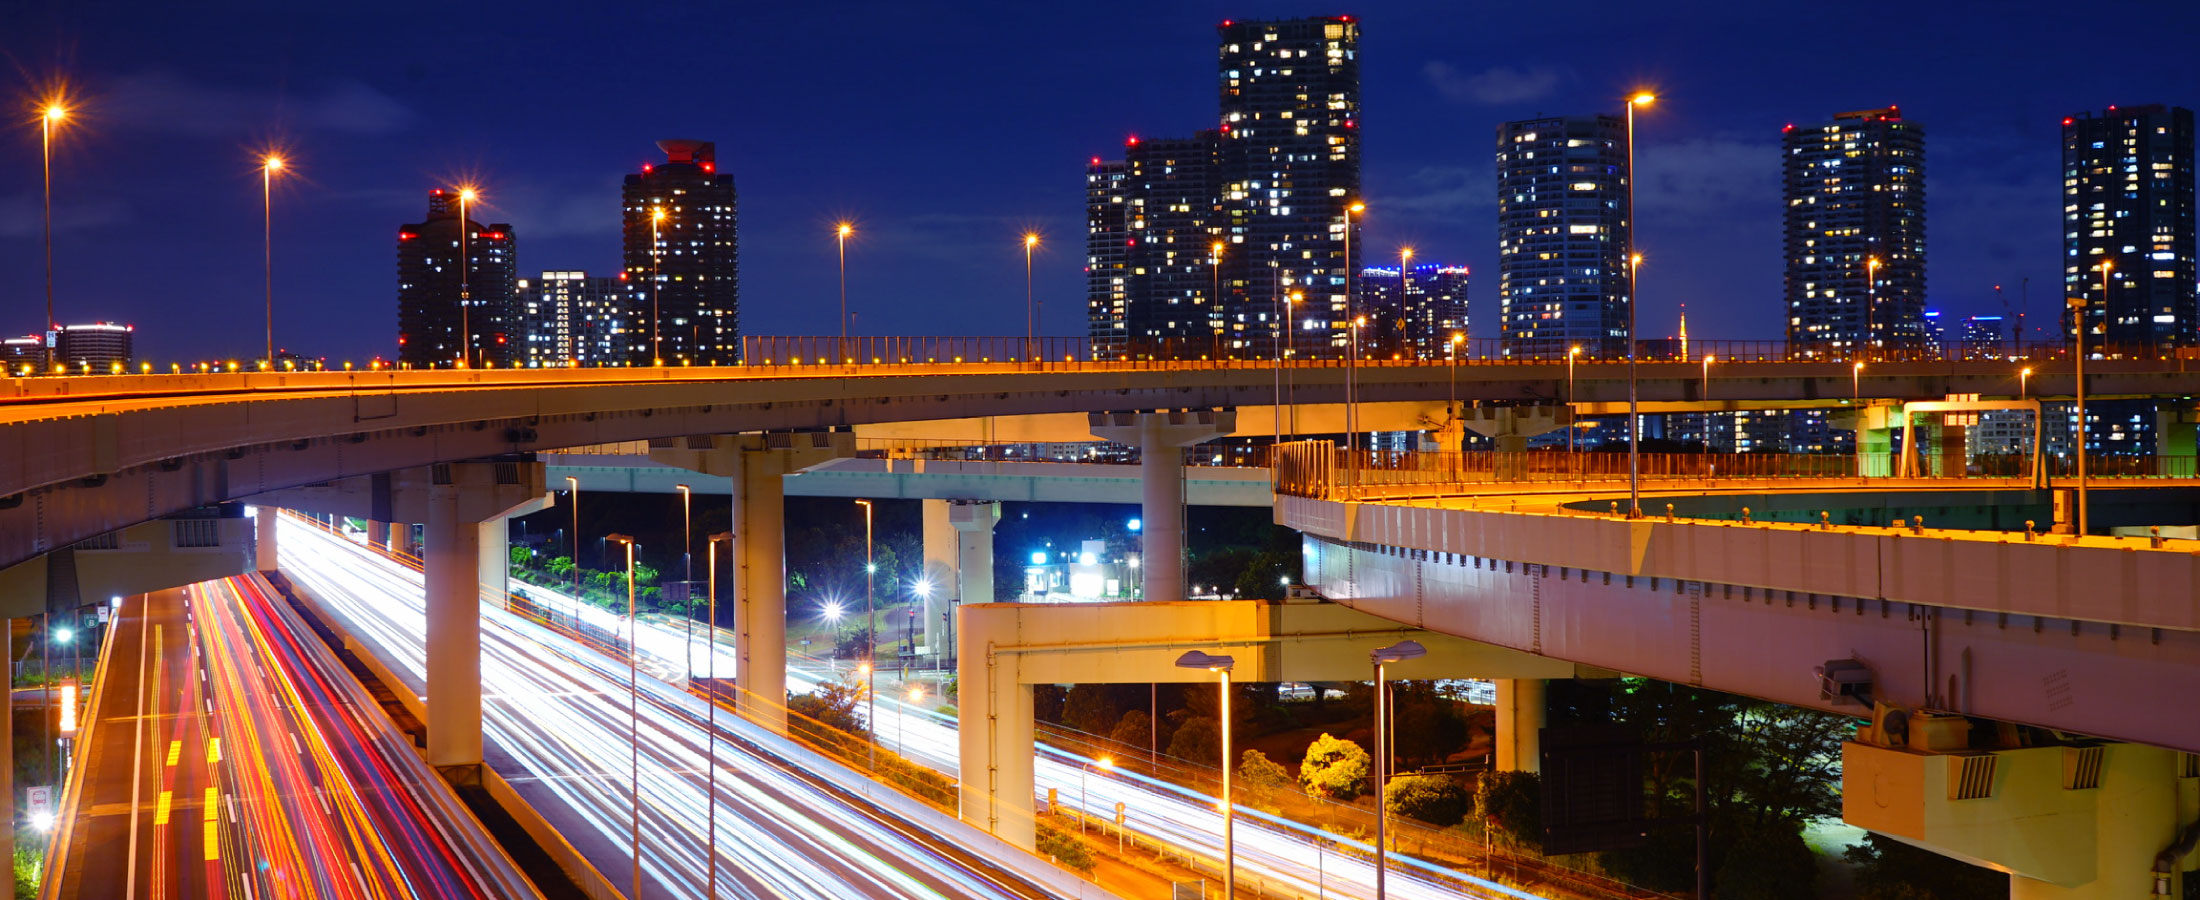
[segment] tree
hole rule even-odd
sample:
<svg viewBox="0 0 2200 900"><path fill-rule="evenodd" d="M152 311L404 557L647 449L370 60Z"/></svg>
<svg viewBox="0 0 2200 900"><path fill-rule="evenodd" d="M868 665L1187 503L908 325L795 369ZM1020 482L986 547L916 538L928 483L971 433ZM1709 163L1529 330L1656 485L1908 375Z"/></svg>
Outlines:
<svg viewBox="0 0 2200 900"><path fill-rule="evenodd" d="M1393 779L1385 786L1384 797L1385 807L1391 813L1441 827L1448 827L1461 823L1473 809L1473 798L1464 787L1450 777L1435 775L1414 775Z"/></svg>
<svg viewBox="0 0 2200 900"><path fill-rule="evenodd" d="M1844 850L1844 856L1855 868L1859 900L2000 900L2009 896L2009 877L2005 874L1977 867L1876 834L1867 833L1864 842Z"/></svg>
<svg viewBox="0 0 2200 900"><path fill-rule="evenodd" d="M1781 825L1840 815L1839 795L1841 743L1854 733L1855 723L1848 717L1761 701L1745 701L1735 717L1733 731L1740 757L1732 767L1723 767L1710 782L1722 797L1731 795L1743 834L1777 829Z"/></svg>
<svg viewBox="0 0 2200 900"><path fill-rule="evenodd" d="M1246 802L1256 807L1272 809L1281 790L1294 783L1288 771L1257 749L1247 749L1242 755L1237 774L1240 784L1244 787L1247 797Z"/></svg>
<svg viewBox="0 0 2200 900"><path fill-rule="evenodd" d="M1325 732L1310 745L1300 769L1300 783L1310 793L1349 803L1366 792L1371 762L1369 754L1355 742L1337 738Z"/></svg>
<svg viewBox="0 0 2200 900"><path fill-rule="evenodd" d="M1116 723L1118 716L1117 707L1106 684L1076 684L1067 690L1062 717L1062 724L1071 729L1097 735L1110 733Z"/></svg>
<svg viewBox="0 0 2200 900"><path fill-rule="evenodd" d="M572 558L568 556L559 556L550 560L547 571L555 578L561 581L569 581L573 576L575 564Z"/></svg>
<svg viewBox="0 0 2200 900"><path fill-rule="evenodd" d="M1176 730L1170 741L1167 751L1169 755L1197 763L1216 766L1220 761L1220 735L1214 719L1203 717L1193 717L1185 720Z"/></svg>
<svg viewBox="0 0 2200 900"><path fill-rule="evenodd" d="M1518 846L1541 852L1540 808L1541 792L1539 775L1526 772L1488 771L1482 774L1476 793L1476 804L1490 823L1493 830Z"/></svg>
<svg viewBox="0 0 2200 900"><path fill-rule="evenodd" d="M1802 839L1799 823L1745 832L1727 850L1712 879L1715 895L1722 900L1776 900L1813 895L1817 871L1811 851Z"/></svg>
<svg viewBox="0 0 2200 900"><path fill-rule="evenodd" d="M1109 734L1110 740L1125 747L1136 748L1150 748L1155 735L1152 718L1143 710L1133 710L1124 714Z"/></svg>
<svg viewBox="0 0 2200 900"><path fill-rule="evenodd" d="M819 684L814 693L792 694L788 697L789 729L829 749L846 749L869 733L858 711L864 691L860 686L828 681Z"/></svg>

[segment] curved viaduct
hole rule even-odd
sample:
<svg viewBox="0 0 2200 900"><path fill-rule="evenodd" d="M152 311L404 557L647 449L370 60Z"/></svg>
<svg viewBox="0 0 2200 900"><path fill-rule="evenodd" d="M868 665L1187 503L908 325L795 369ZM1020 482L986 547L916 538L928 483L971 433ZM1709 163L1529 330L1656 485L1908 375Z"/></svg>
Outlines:
<svg viewBox="0 0 2200 900"><path fill-rule="evenodd" d="M987 417L1183 408L1236 408L1252 432L1269 416L1278 375L1272 363L1179 363L940 364L856 366L278 373L31 378L0 381L0 569L89 537L187 509L355 475L588 444L707 434L832 428L864 424ZM2012 394L2015 378L2007 361L1876 363L1855 380L1848 363L1734 363L1715 366L1706 402L1701 367L1693 363L1641 363L1639 389L1644 402L1715 408L1743 403L1834 404L1848 397L1916 399L1955 393ZM1363 404L1414 404L1432 412L1448 397L1479 402L1552 403L1569 399L1588 404L1626 399L1624 363L1581 363L1570 380L1565 362L1362 363L1354 371L1332 360L1287 366L1292 401L1304 407L1343 402L1350 377ZM2095 362L2090 388L2097 395L2185 394L2193 390L2186 360ZM2040 365L2029 381L2034 395L2068 392L2066 366Z"/></svg>

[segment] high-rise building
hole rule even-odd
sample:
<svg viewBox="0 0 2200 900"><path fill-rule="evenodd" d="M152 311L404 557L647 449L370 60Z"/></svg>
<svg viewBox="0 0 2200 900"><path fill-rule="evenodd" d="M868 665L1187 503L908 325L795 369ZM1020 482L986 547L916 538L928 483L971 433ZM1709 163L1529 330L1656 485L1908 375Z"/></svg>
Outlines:
<svg viewBox="0 0 2200 900"><path fill-rule="evenodd" d="M1129 266L1129 201L1125 189L1126 163L1092 158L1087 170L1087 262L1086 269L1089 337L1099 358L1124 358L1128 353L1130 329Z"/></svg>
<svg viewBox="0 0 2200 900"><path fill-rule="evenodd" d="M1369 317L1373 334L1367 341L1409 358L1450 359L1446 346L1454 334L1467 337L1467 313L1468 267L1431 264L1412 265L1402 278L1400 266L1375 266L1362 269L1355 290L1360 294L1361 306Z"/></svg>
<svg viewBox="0 0 2200 900"><path fill-rule="evenodd" d="M510 223L483 224L467 210L463 237L460 228L461 208L455 193L441 189L431 190L426 220L400 227L397 239L399 362L417 367L449 367L468 357L474 365L509 365L519 357L509 325L516 282L516 236ZM461 350L470 343L470 354ZM466 262L461 263L462 244Z"/></svg>
<svg viewBox="0 0 2200 900"><path fill-rule="evenodd" d="M1497 130L1500 260L1500 335L1502 352L1507 356L1562 357L1576 345L1587 355L1611 358L1626 355L1630 298L1626 254L1630 245L1631 209L1624 118L1601 115L1549 117L1504 123Z"/></svg>
<svg viewBox="0 0 2200 900"><path fill-rule="evenodd" d="M1802 352L1845 358L1866 346L1899 350L1925 350L1931 342L1923 316L1926 281L1925 132L1919 124L1903 120L1897 107L1839 113L1829 123L1783 128L1785 290L1788 315L1788 340Z"/></svg>
<svg viewBox="0 0 2200 900"><path fill-rule="evenodd" d="M0 341L0 366L4 366L6 374L15 375L23 373L26 368L35 371L47 367L46 349L48 340L42 335L28 335Z"/></svg>
<svg viewBox="0 0 2200 900"><path fill-rule="evenodd" d="M689 140L658 141L667 161L625 176L623 190L624 265L627 284L634 286L636 325L643 333L630 350L630 363L643 366L661 359L665 365L725 365L739 362L740 345L737 222L737 196L733 176L716 171L715 143Z"/></svg>
<svg viewBox="0 0 2200 900"><path fill-rule="evenodd" d="M544 271L538 279L520 279L517 296L522 352L521 364L530 367L626 365L631 357L632 294L618 278L588 275L585 271Z"/></svg>
<svg viewBox="0 0 2200 900"><path fill-rule="evenodd" d="M1278 300L1300 290L1306 298L1292 314L1295 352L1303 356L1343 356L1352 309L1347 283L1364 248L1353 240L1348 260L1346 230L1359 224L1346 210L1361 199L1359 23L1350 15L1273 21L1226 21L1219 27L1220 167L1219 206L1223 253L1225 351L1235 356L1270 357L1280 342Z"/></svg>
<svg viewBox="0 0 2200 900"><path fill-rule="evenodd" d="M2089 113L2063 120L2065 276L2068 295L2085 297L2086 349L2108 354L2148 354L2200 344L2200 315L2196 315L2194 116L2187 108L2152 105L2136 107L2110 107L2097 117ZM2103 298L2102 263L2110 263L2108 292ZM2064 315L2064 334L2070 334L2070 316Z"/></svg>
<svg viewBox="0 0 2200 900"><path fill-rule="evenodd" d="M1088 304L1094 333L1103 352L1113 356L1191 358L1220 355L1224 317L1217 298L1223 273L1213 244L1220 238L1217 226L1216 151L1219 132L1205 131L1190 139L1129 140L1122 163L1095 161L1088 170Z"/></svg>
<svg viewBox="0 0 2200 900"><path fill-rule="evenodd" d="M88 371L94 373L108 373L119 368L126 370L134 363L134 326L108 322L93 323L57 326L51 337L56 362L67 365L72 371Z"/></svg>
<svg viewBox="0 0 2200 900"><path fill-rule="evenodd" d="M1975 315L1964 320L1960 337L1955 346L1948 349L1949 355L1967 359L2000 358L2008 352L2007 333L2002 316Z"/></svg>

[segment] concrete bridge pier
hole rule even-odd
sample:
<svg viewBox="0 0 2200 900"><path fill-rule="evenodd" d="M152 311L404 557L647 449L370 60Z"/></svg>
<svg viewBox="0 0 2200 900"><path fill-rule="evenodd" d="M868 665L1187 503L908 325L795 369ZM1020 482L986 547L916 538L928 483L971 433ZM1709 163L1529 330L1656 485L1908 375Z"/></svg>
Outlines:
<svg viewBox="0 0 2200 900"><path fill-rule="evenodd" d="M2158 403L2156 414L2155 452L2167 468L2162 474L2189 478L2200 474L2195 469L2196 455L2200 455L2200 404L2190 400L2173 401L2163 400Z"/></svg>
<svg viewBox="0 0 2200 900"><path fill-rule="evenodd" d="M1496 679L1494 751L1494 767L1501 771L1538 772L1540 757L1540 732L1547 720L1546 682L1541 678Z"/></svg>
<svg viewBox="0 0 2200 900"><path fill-rule="evenodd" d="M778 732L786 731L786 587L783 476L833 459L854 455L854 435L848 431L697 436L652 442L649 453L656 462L731 480L733 500L734 570L732 579L736 641L736 708L746 717Z"/></svg>
<svg viewBox="0 0 2200 900"><path fill-rule="evenodd" d="M439 767L480 765L483 753L480 663L480 606L485 592L501 601L508 584L507 518L548 507L540 463L475 462L430 466L426 498L423 570L426 593L426 661L427 762Z"/></svg>
<svg viewBox="0 0 2200 900"><path fill-rule="evenodd" d="M1147 413L1094 413L1089 419L1092 434L1104 440L1141 448L1141 566L1147 600L1185 600L1184 581L1184 518L1185 498L1183 449L1235 431L1235 410L1173 410Z"/></svg>
<svg viewBox="0 0 2200 900"><path fill-rule="evenodd" d="M1001 515L999 502L925 499L923 503L923 533L925 572L933 587L923 601L922 613L924 642L933 655L944 658L952 652L952 609L961 604L994 602L993 530Z"/></svg>
<svg viewBox="0 0 2200 900"><path fill-rule="evenodd" d="M1533 407L1480 407L1464 410L1461 422L1465 427L1492 439L1497 452L1495 478L1499 481L1517 481L1526 477L1527 438L1573 425L1570 408L1537 406Z"/></svg>

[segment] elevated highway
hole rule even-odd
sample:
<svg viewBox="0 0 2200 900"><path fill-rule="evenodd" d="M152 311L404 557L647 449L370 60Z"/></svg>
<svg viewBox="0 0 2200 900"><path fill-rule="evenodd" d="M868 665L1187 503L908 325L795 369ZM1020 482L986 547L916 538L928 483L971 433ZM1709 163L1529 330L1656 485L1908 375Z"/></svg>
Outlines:
<svg viewBox="0 0 2200 900"><path fill-rule="evenodd" d="M0 380L0 568L81 539L178 511L270 491L401 468L582 445L706 434L836 428L873 424L1159 409L1235 409L1241 429L1335 433L1349 380L1368 428L1422 429L1441 422L1447 401L1526 404L1624 401L1624 364L1541 362L1497 364L1301 362L1284 367L1248 362L1130 363L954 363L864 366L327 372L27 378ZM1735 363L1717 366L1708 382L1694 363L1644 363L1638 388L1645 401L1681 403L1936 398L1950 394L2013 395L2018 387L2014 363L1995 361L1880 362L1858 372L1844 362ZM2092 395L2183 396L2191 391L2190 359L2097 361L2088 368ZM2037 363L2027 385L2033 396L2067 395L2072 382L2065 364ZM1279 391L1298 416L1276 413Z"/></svg>

